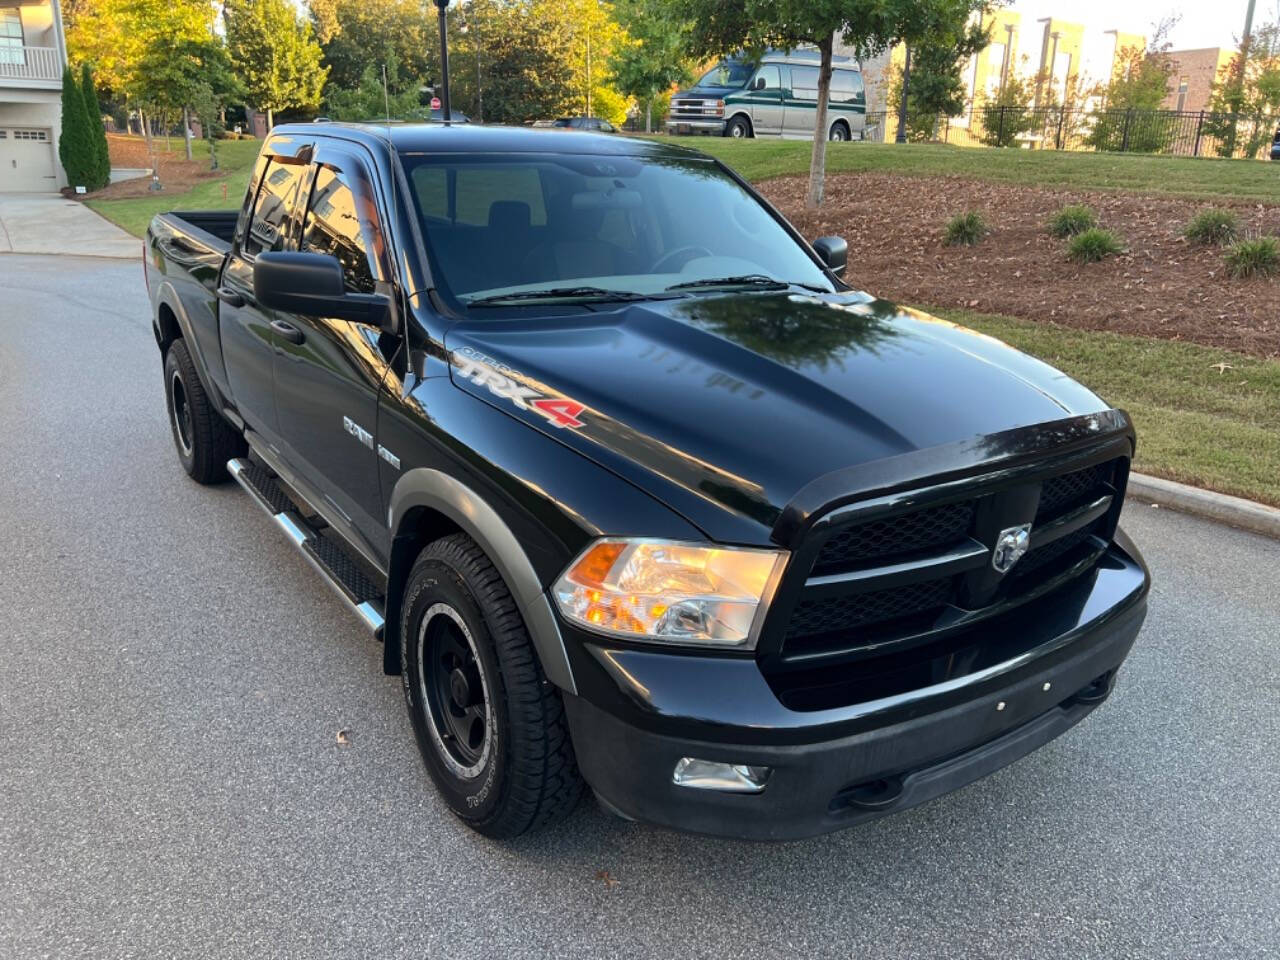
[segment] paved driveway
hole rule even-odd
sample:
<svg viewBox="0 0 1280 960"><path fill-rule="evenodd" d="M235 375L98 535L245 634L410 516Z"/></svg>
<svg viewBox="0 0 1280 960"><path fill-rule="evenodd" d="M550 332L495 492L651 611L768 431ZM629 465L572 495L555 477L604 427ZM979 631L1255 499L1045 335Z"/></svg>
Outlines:
<svg viewBox="0 0 1280 960"><path fill-rule="evenodd" d="M141 244L139 240L100 216L83 204L55 194L30 194L0 193L0 253L59 254L134 259L140 258Z"/></svg>
<svg viewBox="0 0 1280 960"><path fill-rule="evenodd" d="M1150 618L1111 700L1092 717L1047 748L958 793L863 828L796 844L752 845L686 836L614 820L588 801L565 826L511 843L488 842L460 827L434 795L411 738L397 679L382 676L379 649L238 487L198 488L179 471L163 413L161 380L138 263L0 256L0 612L0 958L113 958L738 957L1275 958L1280 940L1280 544L1131 502L1126 522L1156 571Z"/></svg>

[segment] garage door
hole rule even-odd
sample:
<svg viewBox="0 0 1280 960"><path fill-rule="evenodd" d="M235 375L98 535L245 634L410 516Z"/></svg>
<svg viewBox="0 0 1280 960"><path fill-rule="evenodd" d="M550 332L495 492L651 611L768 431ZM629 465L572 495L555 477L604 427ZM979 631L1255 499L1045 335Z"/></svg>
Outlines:
<svg viewBox="0 0 1280 960"><path fill-rule="evenodd" d="M56 172L51 133L49 129L13 127L0 127L0 191L31 192L54 192L57 188Z"/></svg>

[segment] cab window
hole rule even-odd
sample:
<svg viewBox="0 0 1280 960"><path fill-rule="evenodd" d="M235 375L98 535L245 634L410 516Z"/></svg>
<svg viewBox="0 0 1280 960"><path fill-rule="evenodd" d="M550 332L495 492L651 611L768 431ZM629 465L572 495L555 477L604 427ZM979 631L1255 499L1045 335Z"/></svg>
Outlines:
<svg viewBox="0 0 1280 960"><path fill-rule="evenodd" d="M318 167L304 224L302 250L335 256L343 266L345 288L350 292L373 293L378 274L377 261L382 242L382 233L375 204L366 189L354 190L348 174L332 166L323 164Z"/></svg>
<svg viewBox="0 0 1280 960"><path fill-rule="evenodd" d="M287 237L289 221L296 208L298 188L307 165L282 158L273 157L265 169L240 251L247 257L252 258L261 252L283 250Z"/></svg>
<svg viewBox="0 0 1280 960"><path fill-rule="evenodd" d="M772 65L765 65L759 69L751 87L752 91L763 91L776 96L780 89L781 85L779 67Z"/></svg>

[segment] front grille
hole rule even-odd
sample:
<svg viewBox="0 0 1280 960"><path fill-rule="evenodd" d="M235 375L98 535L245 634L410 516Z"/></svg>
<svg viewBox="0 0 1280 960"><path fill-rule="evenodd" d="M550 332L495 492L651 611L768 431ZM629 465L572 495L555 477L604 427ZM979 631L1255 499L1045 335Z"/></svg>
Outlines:
<svg viewBox="0 0 1280 960"><path fill-rule="evenodd" d="M965 540L973 523L976 501L964 501L916 511L909 514L875 520L843 528L825 542L814 564L813 574L822 575L876 561L884 562L924 550L945 548Z"/></svg>
<svg viewBox="0 0 1280 960"><path fill-rule="evenodd" d="M952 620L999 607L1100 551L1101 543L1111 539L1117 510L1110 509L1087 525L1032 549L1003 577L994 573L991 559L996 531L1026 521L1028 500L1039 497L1032 524L1033 538L1057 521L1070 522L1075 511L1106 496L1120 499L1127 460L1110 460L965 499L846 525L825 537L805 578L823 577L821 585L810 580L790 611L781 640L782 658L854 653L860 645L881 647L900 638L925 636L948 610ZM946 568L930 579L931 565L955 556L963 557L963 571ZM922 567L911 574L914 582L901 583L903 567Z"/></svg>

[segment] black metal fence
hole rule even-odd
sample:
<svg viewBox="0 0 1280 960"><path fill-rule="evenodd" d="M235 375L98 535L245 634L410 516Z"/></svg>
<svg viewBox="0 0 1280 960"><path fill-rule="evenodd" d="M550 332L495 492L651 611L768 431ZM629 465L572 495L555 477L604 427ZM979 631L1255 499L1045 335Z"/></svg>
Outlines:
<svg viewBox="0 0 1280 960"><path fill-rule="evenodd" d="M909 117L908 139L961 145L1080 151L1101 151L1209 157L1268 158L1280 118L1275 116L1194 112L1124 110L1086 110L975 105L959 116ZM897 112L868 113L865 139L890 143L897 137Z"/></svg>

